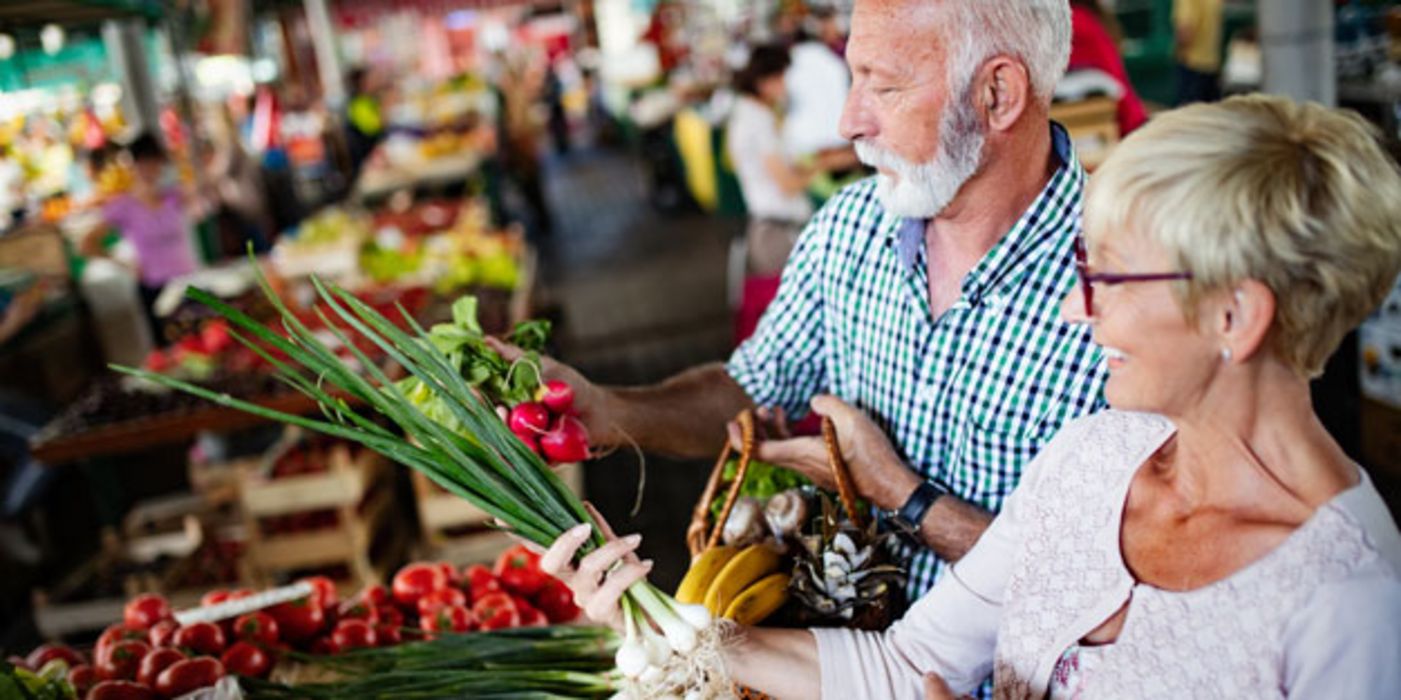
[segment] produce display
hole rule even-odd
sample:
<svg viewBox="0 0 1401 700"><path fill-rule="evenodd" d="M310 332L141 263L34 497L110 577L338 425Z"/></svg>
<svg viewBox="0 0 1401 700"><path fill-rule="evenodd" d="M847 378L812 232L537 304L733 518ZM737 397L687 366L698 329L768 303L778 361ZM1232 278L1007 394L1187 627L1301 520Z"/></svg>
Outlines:
<svg viewBox="0 0 1401 700"><path fill-rule="evenodd" d="M452 325L458 329L437 339L416 324L408 333L343 289L316 284L318 295L333 310L341 335L353 333L373 342L396 361L426 395L408 397L399 384L365 361L368 377L346 365L286 307L278 306L289 337L269 332L263 325L200 290L190 290L191 297L209 305L251 340L264 343L288 359L275 372L280 379L328 408L324 420L288 414L217 393L179 379L133 369L121 370L240 410L362 444L395 462L417 469L446 490L471 502L516 536L546 547L561 535L592 520L582 502L554 472L544 458L511 431L487 393L467 357L472 329L460 313ZM703 696L729 693L729 683L718 660L724 634L703 606L680 603L643 580L629 588L622 601L627 634L614 658L631 692L638 695L699 693ZM403 433L392 432L359 411L345 410L346 402L330 394L335 390L362 403L366 410L392 421ZM596 527L584 548L590 551L606 541ZM457 359L438 345L446 338L458 347ZM503 380L507 389L517 389L510 368Z"/></svg>
<svg viewBox="0 0 1401 700"><path fill-rule="evenodd" d="M126 602L122 618L104 631L89 654L61 644L43 644L24 658L10 658L6 677L27 687L32 695L51 685L50 698L174 697L213 684L226 675L266 680L280 663L329 665L342 671L395 670L412 677L410 670L430 659L486 642L461 641L460 634L551 626L575 621L580 613L568 588L539 569L537 556L521 545L504 551L492 567L473 565L461 570L442 562L416 562L395 573L390 587L373 585L342 601L333 582L325 577L305 578L312 595L215 622L201 621L180 625L164 596L141 594ZM552 654L575 654L568 658L582 663L589 652L596 656L609 643L605 633L592 630L520 636L531 650L544 656L515 658L511 662L516 669L577 670L570 666L533 666L530 657L538 661ZM212 606L253 595L245 590L212 590L201 599L201 606ZM547 683L594 688L605 682L601 677L559 677ZM479 659L456 659L459 671L485 671L489 654ZM290 691L275 685L254 685L275 698ZM363 653L407 643L415 648L406 652ZM443 640L442 648L417 642ZM468 686L481 679L457 679ZM589 668L604 670L596 661Z"/></svg>

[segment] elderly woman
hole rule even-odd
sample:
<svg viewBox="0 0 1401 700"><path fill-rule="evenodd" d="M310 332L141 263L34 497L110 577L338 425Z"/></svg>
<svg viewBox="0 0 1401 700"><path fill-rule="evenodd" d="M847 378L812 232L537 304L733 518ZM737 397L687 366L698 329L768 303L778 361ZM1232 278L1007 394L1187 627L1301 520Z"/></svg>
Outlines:
<svg viewBox="0 0 1401 700"><path fill-rule="evenodd" d="M1064 301L1066 321L1091 325L1109 365L1108 411L1070 423L1031 464L1005 508L973 548L905 617L882 634L837 630L744 630L725 659L735 680L779 697L918 697L926 683L966 693L992 672L999 698L1401 697L1401 536L1367 475L1343 453L1312 412L1308 384L1346 333L1380 301L1401 269L1401 178L1367 126L1354 115L1270 97L1249 97L1162 115L1124 142L1095 175L1086 203L1079 288ZM637 540L617 540L571 566L581 533L571 531L546 553L544 564L566 578L594 617L610 618L620 589L648 570L630 554ZM850 446L877 429L850 407L824 400ZM877 457L844 445L856 462Z"/></svg>

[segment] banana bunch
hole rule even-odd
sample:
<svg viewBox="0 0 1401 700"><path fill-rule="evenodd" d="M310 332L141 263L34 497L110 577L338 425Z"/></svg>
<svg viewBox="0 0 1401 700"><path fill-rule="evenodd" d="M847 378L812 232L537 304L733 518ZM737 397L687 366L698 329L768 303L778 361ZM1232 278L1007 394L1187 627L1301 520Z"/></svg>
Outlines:
<svg viewBox="0 0 1401 700"><path fill-rule="evenodd" d="M783 560L782 555L766 542L741 547L721 545L704 550L693 562L674 596L680 603L703 604L713 615L730 619L745 625L757 624L779 609L788 599L789 574L780 570Z"/></svg>

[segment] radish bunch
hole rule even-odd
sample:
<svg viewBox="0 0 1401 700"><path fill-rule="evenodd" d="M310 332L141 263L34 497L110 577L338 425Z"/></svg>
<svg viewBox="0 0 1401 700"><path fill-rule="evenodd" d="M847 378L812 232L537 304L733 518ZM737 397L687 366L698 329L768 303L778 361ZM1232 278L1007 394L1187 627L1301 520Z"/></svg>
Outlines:
<svg viewBox="0 0 1401 700"><path fill-rule="evenodd" d="M519 403L509 410L506 419L512 433L535 452L554 464L578 462L589 456L589 442L586 429L574 414L574 390L565 382L553 380L545 382L537 389L534 400Z"/></svg>

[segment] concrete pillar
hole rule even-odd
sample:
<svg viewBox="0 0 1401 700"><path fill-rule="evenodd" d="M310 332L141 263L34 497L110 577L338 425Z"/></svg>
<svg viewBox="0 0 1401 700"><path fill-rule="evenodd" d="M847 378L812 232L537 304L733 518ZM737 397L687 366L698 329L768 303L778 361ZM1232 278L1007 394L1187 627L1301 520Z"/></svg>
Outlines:
<svg viewBox="0 0 1401 700"><path fill-rule="evenodd" d="M1332 3L1321 0L1259 0L1256 9L1263 60L1263 92L1287 96L1300 101L1315 101L1328 106L1336 106L1336 76L1334 38L1334 9Z"/></svg>
<svg viewBox="0 0 1401 700"><path fill-rule="evenodd" d="M304 0L310 36L312 41L318 67L318 71L325 101L332 113L337 113L346 102L346 95L341 61L326 0Z"/></svg>
<svg viewBox="0 0 1401 700"><path fill-rule="evenodd" d="M102 30L104 46L109 57L121 78L123 93L122 101L123 111L130 123L141 131L156 132L159 127L159 111L156 84L148 63L144 43L145 25L143 20L115 20L104 23Z"/></svg>

